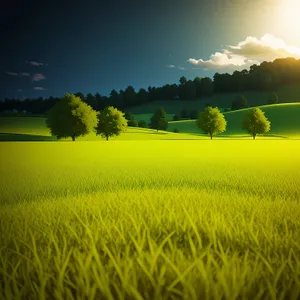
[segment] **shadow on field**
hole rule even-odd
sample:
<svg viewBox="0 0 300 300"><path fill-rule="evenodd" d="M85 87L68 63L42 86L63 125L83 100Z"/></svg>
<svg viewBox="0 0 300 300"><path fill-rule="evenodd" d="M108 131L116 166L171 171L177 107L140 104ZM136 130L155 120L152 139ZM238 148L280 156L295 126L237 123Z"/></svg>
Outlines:
<svg viewBox="0 0 300 300"><path fill-rule="evenodd" d="M6 142L17 141L55 141L56 139L55 137L49 136L34 135L26 134L5 133L4 133L0 133L0 141L3 142L8 141Z"/></svg>

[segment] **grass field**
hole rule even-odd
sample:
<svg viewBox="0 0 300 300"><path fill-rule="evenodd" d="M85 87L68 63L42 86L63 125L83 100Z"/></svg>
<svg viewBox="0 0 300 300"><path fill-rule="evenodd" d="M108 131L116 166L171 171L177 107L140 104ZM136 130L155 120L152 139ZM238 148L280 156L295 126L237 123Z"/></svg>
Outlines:
<svg viewBox="0 0 300 300"><path fill-rule="evenodd" d="M0 219L0 299L291 299L295 300L300 298L300 190L300 142L291 140L211 140L162 141L156 140L122 141L112 142L0 142L0 184L1 196Z"/></svg>
<svg viewBox="0 0 300 300"><path fill-rule="evenodd" d="M286 138L300 138L300 103L291 103L287 104L283 104L260 106L260 109L265 112L265 116L271 121L271 130L263 137ZM248 136L246 132L241 129L241 123L246 113L253 108L249 108L236 111L229 112L225 112L224 115L227 121L227 128L225 132L219 136L223 137L231 136ZM168 131L173 131L176 127L181 133L186 133L199 134L200 130L195 126L195 120L186 120L182 121L173 121L169 123Z"/></svg>

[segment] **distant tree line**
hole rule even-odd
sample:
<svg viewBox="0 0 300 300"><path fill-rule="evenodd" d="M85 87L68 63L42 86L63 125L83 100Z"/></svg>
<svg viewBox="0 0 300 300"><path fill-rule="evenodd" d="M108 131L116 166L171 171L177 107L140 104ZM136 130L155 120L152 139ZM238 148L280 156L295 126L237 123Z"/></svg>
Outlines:
<svg viewBox="0 0 300 300"><path fill-rule="evenodd" d="M236 71L231 75L227 73L221 74L217 73L213 76L213 80L207 77L202 78L196 77L192 80L187 80L185 76L180 77L178 84L167 84L160 87L154 87L150 86L146 89L142 88L137 91L130 85L124 90L117 91L113 89L108 96L103 96L98 93L94 94L89 93L85 96L80 92L74 94L90 106L95 110L99 111L108 106L113 106L121 110L158 100L176 101L176 99L185 100L201 99L216 93L239 92L240 94L244 91L250 90L261 91L269 91L282 85L290 83L300 83L300 59L289 58L277 59L272 62L264 62L259 65L253 64L249 70ZM59 101L60 97L50 97L45 99L40 97L36 99L26 99L22 101L18 99L5 99L0 102L0 112L14 110L20 113L26 112L34 114L44 114ZM233 100L232 109L239 109L245 107L245 99L241 98L238 100ZM268 101L276 104L279 100L273 97Z"/></svg>

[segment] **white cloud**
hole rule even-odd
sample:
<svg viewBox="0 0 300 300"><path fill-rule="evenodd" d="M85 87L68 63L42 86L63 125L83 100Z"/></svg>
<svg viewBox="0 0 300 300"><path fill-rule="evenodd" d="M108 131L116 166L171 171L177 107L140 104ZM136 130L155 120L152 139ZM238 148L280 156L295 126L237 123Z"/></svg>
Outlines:
<svg viewBox="0 0 300 300"><path fill-rule="evenodd" d="M39 87L35 87L32 89L37 90L46 90L42 87L37 86Z"/></svg>
<svg viewBox="0 0 300 300"><path fill-rule="evenodd" d="M249 37L244 41L239 43L235 46L229 46L230 49L226 51L229 54L235 54L247 57L248 58L260 60L266 60L268 59L273 60L277 58L282 58L291 57L300 58L300 48L295 47L287 45L282 39L275 37L269 34L265 34L260 40L254 37Z"/></svg>
<svg viewBox="0 0 300 300"><path fill-rule="evenodd" d="M6 71L8 72L4 72L8 75L13 76L18 76L18 73L14 72Z"/></svg>
<svg viewBox="0 0 300 300"><path fill-rule="evenodd" d="M18 89L17 92L22 92L22 89Z"/></svg>
<svg viewBox="0 0 300 300"><path fill-rule="evenodd" d="M46 79L45 75L41 74L33 74L32 77L32 81L36 82Z"/></svg>
<svg viewBox="0 0 300 300"><path fill-rule="evenodd" d="M30 76L30 74L25 72L18 73L14 72L10 72L9 71L5 72L5 73L12 76L28 76L26 77Z"/></svg>
<svg viewBox="0 0 300 300"><path fill-rule="evenodd" d="M175 65L169 64L171 65L167 65L166 67L171 68L175 68Z"/></svg>
<svg viewBox="0 0 300 300"><path fill-rule="evenodd" d="M185 70L185 68L180 66L179 65L178 69L183 70Z"/></svg>
<svg viewBox="0 0 300 300"><path fill-rule="evenodd" d="M48 66L48 64L40 63L42 62L30 61L26 61L26 63L31 64L33 66Z"/></svg>
<svg viewBox="0 0 300 300"><path fill-rule="evenodd" d="M208 60L190 58L188 62L205 69L224 70L229 71L247 69L254 64L259 64L263 61L272 61L278 58L284 58L289 57L300 58L300 48L287 45L284 41L269 34L265 34L260 40L254 37L247 37L245 41L240 42L234 46L227 46L228 49L223 49L223 52L217 52L211 55L210 59Z"/></svg>

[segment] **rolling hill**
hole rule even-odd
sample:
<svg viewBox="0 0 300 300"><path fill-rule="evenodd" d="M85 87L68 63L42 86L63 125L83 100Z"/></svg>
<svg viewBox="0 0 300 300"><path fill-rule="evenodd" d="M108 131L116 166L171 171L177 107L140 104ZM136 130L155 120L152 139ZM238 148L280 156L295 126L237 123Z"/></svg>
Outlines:
<svg viewBox="0 0 300 300"><path fill-rule="evenodd" d="M53 141L57 139L51 136L50 132L45 124L45 118L33 117L0 117L0 141ZM259 106L271 122L271 131L263 136L275 138L300 138L300 103L283 104ZM207 137L196 127L195 120L182 120L180 121L169 121L169 126L167 132L153 130L146 128L137 128L129 127L126 132L117 137L111 138L111 140L151 140L174 139L202 139ZM241 122L244 116L251 108L224 113L227 123L227 131L220 135L220 138L251 138L248 134L241 129ZM77 141L105 141L100 136L96 136L94 132L86 136L78 138ZM137 120L150 118L151 115L140 114L135 116ZM176 127L180 133L172 133ZM170 114L167 118L170 120Z"/></svg>
<svg viewBox="0 0 300 300"><path fill-rule="evenodd" d="M45 126L45 118L29 117L0 117L0 141L54 141L57 139L51 136L49 129ZM110 138L111 141L118 140L160 140L183 139L200 139L204 136L195 136L188 134L177 134L177 133L158 131L146 128L139 128L129 127L126 132L117 137ZM106 141L104 139L94 133L92 133L86 136L77 138L76 141ZM71 139L62 139L61 141L69 140Z"/></svg>
<svg viewBox="0 0 300 300"><path fill-rule="evenodd" d="M271 122L271 131L264 136L269 136L289 138L295 138L300 137L300 103L284 103L286 104L267 105L258 107L265 111L265 115ZM221 136L229 136L238 135L247 136L245 131L241 130L241 124L242 120L245 115L251 108L245 109L223 113L227 121L227 130ZM181 133L199 134L200 130L195 126L195 120L184 120L182 121L173 121L169 123L168 131L173 131L176 127Z"/></svg>

